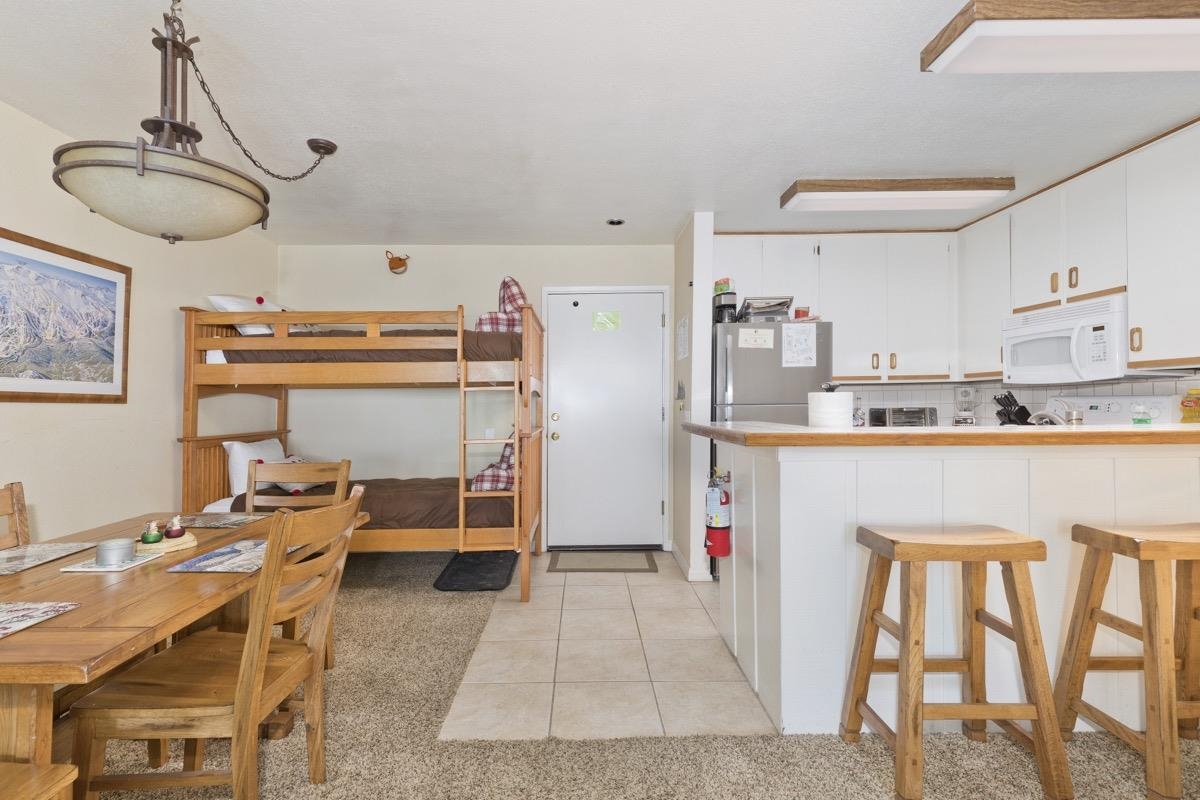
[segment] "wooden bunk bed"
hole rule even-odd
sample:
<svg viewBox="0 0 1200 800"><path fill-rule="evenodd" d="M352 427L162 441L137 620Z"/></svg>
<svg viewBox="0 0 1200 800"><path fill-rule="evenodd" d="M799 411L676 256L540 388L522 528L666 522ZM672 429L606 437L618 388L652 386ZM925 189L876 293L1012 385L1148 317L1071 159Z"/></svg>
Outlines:
<svg viewBox="0 0 1200 800"><path fill-rule="evenodd" d="M462 305L451 311L259 312L217 312L184 306L184 378L182 442L182 500L184 513L194 513L229 494L228 465L222 442L278 439L287 449L289 390L299 388L457 388L459 407L459 458L457 526L432 528L362 527L353 534L352 552L395 552L437 550L518 552L521 601L529 599L530 555L541 551L541 482L543 434L543 327L532 306L521 306L522 331L519 335L519 355L511 360L474 360L489 357L489 348L468 345L489 336L515 336L511 334L483 334L465 330ZM250 393L272 398L276 403L276 428L272 430L199 436L199 408L202 398L231 393ZM474 392L511 392L515 435L510 439L468 439L468 399ZM514 446L515 484L511 491L473 492L467 469L469 448L510 443ZM470 503L511 499L512 525L469 528ZM235 326L267 325L272 335L243 337ZM312 333L303 329L310 326L355 326L354 331ZM261 363L230 363L252 351L272 360ZM431 331L410 326L439 326Z"/></svg>

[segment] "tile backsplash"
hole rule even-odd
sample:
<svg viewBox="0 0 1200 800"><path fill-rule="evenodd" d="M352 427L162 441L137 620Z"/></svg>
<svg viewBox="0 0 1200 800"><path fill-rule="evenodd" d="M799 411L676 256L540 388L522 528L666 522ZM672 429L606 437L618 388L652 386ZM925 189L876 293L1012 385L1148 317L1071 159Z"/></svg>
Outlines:
<svg viewBox="0 0 1200 800"><path fill-rule="evenodd" d="M1037 386L1008 386L996 381L958 383L846 385L839 391L852 391L856 397L855 406L863 408L878 407L932 406L937 409L939 425L950 426L955 412L955 391L960 385L975 388L977 394L975 412L978 425L998 425L994 412L997 407L991 397L1004 391L1012 391L1019 401L1033 412L1043 410L1049 397L1097 397L1143 395L1182 395L1190 388L1200 388L1200 373L1175 379L1153 377L1104 382Z"/></svg>

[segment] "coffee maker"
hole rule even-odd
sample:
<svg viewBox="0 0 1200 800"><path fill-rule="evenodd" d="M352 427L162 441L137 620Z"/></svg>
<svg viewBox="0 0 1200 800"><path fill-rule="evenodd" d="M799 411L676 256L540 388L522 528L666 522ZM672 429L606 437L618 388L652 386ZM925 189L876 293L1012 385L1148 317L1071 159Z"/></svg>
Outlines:
<svg viewBox="0 0 1200 800"><path fill-rule="evenodd" d="M713 300L713 323L715 324L736 321L737 311L737 296L735 292L730 291L714 295Z"/></svg>

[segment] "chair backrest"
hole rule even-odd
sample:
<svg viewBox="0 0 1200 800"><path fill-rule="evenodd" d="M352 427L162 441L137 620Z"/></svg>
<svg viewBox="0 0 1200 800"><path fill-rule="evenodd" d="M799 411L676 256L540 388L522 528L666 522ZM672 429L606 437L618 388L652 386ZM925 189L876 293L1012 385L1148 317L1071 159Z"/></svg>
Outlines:
<svg viewBox="0 0 1200 800"><path fill-rule="evenodd" d="M339 462L301 462L261 463L249 461L247 474L246 511L271 510L278 508L311 508L336 504L345 501L347 494L351 461L344 459ZM265 495L257 492L257 482L268 482L274 484L322 484L332 482L337 483L332 494Z"/></svg>
<svg viewBox="0 0 1200 800"><path fill-rule="evenodd" d="M334 604L349 549L350 538L355 528L363 490L362 485L356 485L346 500L338 504L305 511L278 510L274 513L258 582L254 590L235 696L235 717L255 726L261 720L251 719L260 699L273 625L286 620L303 617L311 610L313 617L303 640L312 655L314 669L322 669ZM299 554L314 554L300 561Z"/></svg>
<svg viewBox="0 0 1200 800"><path fill-rule="evenodd" d="M5 517L7 522L7 529L0 532L0 549L4 549L29 544L29 535L27 511L25 503L22 484L18 482L12 482L0 488L0 517Z"/></svg>

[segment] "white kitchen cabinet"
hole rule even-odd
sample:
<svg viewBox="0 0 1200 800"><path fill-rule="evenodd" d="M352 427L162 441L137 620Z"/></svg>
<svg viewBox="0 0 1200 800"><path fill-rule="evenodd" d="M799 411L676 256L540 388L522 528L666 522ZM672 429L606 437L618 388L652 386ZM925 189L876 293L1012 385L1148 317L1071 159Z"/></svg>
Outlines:
<svg viewBox="0 0 1200 800"><path fill-rule="evenodd" d="M818 237L798 236L768 236L762 238L762 271L761 294L769 296L793 296L795 306L809 306L811 314L820 314L819 293L819 241ZM740 298L754 295L739 295Z"/></svg>
<svg viewBox="0 0 1200 800"><path fill-rule="evenodd" d="M728 276L733 282L733 291L737 293L739 299L752 296L761 296L763 292L763 238L755 236L715 236L714 241L714 255L713 276L714 280ZM709 286L703 289L710 293L713 287ZM703 287L695 287L698 291Z"/></svg>
<svg viewBox="0 0 1200 800"><path fill-rule="evenodd" d="M1130 367L1181 366L1200 365L1200 346L1195 319L1196 301L1200 291L1200 127L1194 127L1138 151L1127 158L1128 240L1128 299L1131 351L1129 355Z"/></svg>
<svg viewBox="0 0 1200 800"><path fill-rule="evenodd" d="M1021 203L1011 210L1011 301L1014 309L1062 301L1065 297L1066 282L1064 272L1063 191L1059 188L1042 193Z"/></svg>
<svg viewBox="0 0 1200 800"><path fill-rule="evenodd" d="M878 235L840 235L823 237L820 244L820 274L819 287L822 319L833 322L833 356L832 373L834 381L865 381L882 380L886 372L887 344L887 237Z"/></svg>
<svg viewBox="0 0 1200 800"><path fill-rule="evenodd" d="M1120 159L1075 178L1063 186L1065 243L1064 281L1067 298L1126 286L1127 280L1126 161Z"/></svg>
<svg viewBox="0 0 1200 800"><path fill-rule="evenodd" d="M887 236L887 380L949 380L954 338L951 325L953 314L953 278L951 270L951 237L944 234L908 234Z"/></svg>
<svg viewBox="0 0 1200 800"><path fill-rule="evenodd" d="M958 241L957 287L959 371L963 379L999 378L1002 374L1001 347L1001 330L1003 319L1011 312L1010 283L1010 216L1003 212L960 231Z"/></svg>

